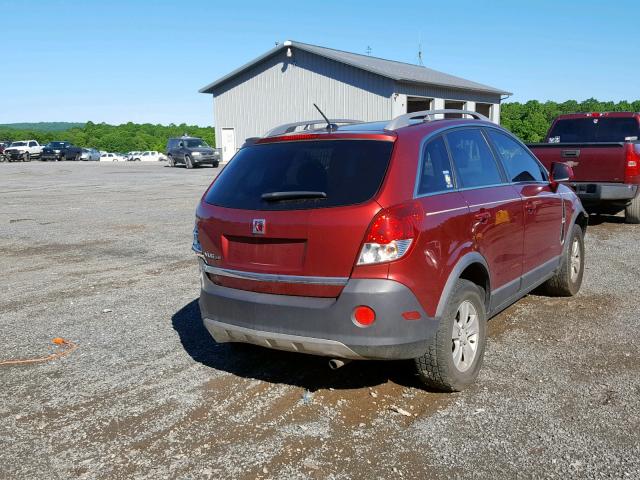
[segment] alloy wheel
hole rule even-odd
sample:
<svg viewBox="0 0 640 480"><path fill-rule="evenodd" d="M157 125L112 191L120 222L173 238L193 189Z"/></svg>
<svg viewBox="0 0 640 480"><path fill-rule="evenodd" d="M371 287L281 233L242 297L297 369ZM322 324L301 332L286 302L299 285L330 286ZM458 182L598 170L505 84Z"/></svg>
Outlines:
<svg viewBox="0 0 640 480"><path fill-rule="evenodd" d="M454 365L458 371L463 372L467 370L473 365L479 345L479 318L475 307L470 301L466 300L460 304L457 310L452 329L452 353Z"/></svg>

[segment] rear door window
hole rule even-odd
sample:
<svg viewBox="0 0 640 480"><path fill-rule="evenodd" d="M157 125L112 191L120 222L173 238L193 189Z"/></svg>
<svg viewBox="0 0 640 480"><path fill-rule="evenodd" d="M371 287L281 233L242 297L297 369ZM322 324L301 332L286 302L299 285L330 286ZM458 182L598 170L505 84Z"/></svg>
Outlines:
<svg viewBox="0 0 640 480"><path fill-rule="evenodd" d="M501 173L491 150L485 138L479 129L473 128L454 130L446 135L452 157L456 170L459 187L466 188L474 188L499 184L503 182Z"/></svg>
<svg viewBox="0 0 640 480"><path fill-rule="evenodd" d="M546 180L546 175L538 161L523 147L519 143L512 139L508 135L493 129L486 129L488 134L495 147L496 150L504 165L508 178L512 182L541 182Z"/></svg>
<svg viewBox="0 0 640 480"><path fill-rule="evenodd" d="M381 186L390 160L393 143L388 141L366 140L320 140L276 143L252 145L241 149L220 175L204 198L207 203L223 207L254 210L291 210L343 206L361 203L372 199ZM313 198L303 198L294 194L288 197L281 192L311 192ZM265 199L264 194L273 194L270 199Z"/></svg>
<svg viewBox="0 0 640 480"><path fill-rule="evenodd" d="M452 190L454 187L449 156L446 147L446 145L442 136L430 141L426 144L423 152L420 176L418 183L418 195L424 195Z"/></svg>

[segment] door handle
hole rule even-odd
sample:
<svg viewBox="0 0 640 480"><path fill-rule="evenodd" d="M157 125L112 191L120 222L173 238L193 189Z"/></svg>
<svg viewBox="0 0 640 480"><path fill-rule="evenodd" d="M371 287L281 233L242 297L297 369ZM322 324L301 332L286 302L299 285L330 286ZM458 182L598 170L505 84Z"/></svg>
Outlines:
<svg viewBox="0 0 640 480"><path fill-rule="evenodd" d="M484 224L488 222L491 217L490 213L486 211L480 211L474 215L474 217L478 224Z"/></svg>

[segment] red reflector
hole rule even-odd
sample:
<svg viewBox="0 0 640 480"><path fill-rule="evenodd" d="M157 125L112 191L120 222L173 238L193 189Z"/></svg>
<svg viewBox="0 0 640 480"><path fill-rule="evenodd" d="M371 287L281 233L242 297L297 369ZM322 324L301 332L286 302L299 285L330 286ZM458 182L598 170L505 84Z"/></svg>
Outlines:
<svg viewBox="0 0 640 480"><path fill-rule="evenodd" d="M402 313L402 317L406 320L418 320L421 318L421 314L417 311L407 311Z"/></svg>
<svg viewBox="0 0 640 480"><path fill-rule="evenodd" d="M352 316L354 323L358 326L367 327L371 325L375 322L375 311L371 308L367 306L359 306L354 309Z"/></svg>
<svg viewBox="0 0 640 480"><path fill-rule="evenodd" d="M592 112L591 115L592 117L597 118L601 116L602 115L598 112Z"/></svg>

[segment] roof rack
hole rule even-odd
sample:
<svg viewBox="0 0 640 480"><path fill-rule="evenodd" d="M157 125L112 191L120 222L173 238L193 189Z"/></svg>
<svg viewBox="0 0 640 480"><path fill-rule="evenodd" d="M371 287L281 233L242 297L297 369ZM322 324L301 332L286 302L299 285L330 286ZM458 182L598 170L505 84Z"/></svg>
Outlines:
<svg viewBox="0 0 640 480"><path fill-rule="evenodd" d="M491 121L485 116L473 111L454 109L443 109L439 110L429 110L413 112L399 116L395 118L385 126L385 130L395 130L413 124L412 120L421 120L423 122L435 120L435 115L442 114L453 114L468 115L479 120Z"/></svg>
<svg viewBox="0 0 640 480"><path fill-rule="evenodd" d="M327 121L323 119L318 120L308 120L292 123L284 124L276 127L267 132L263 137L271 137L294 132L297 127L304 126L303 130L314 130L313 125L327 125ZM354 124L363 123L362 121L349 119L329 119L330 125L345 124Z"/></svg>

